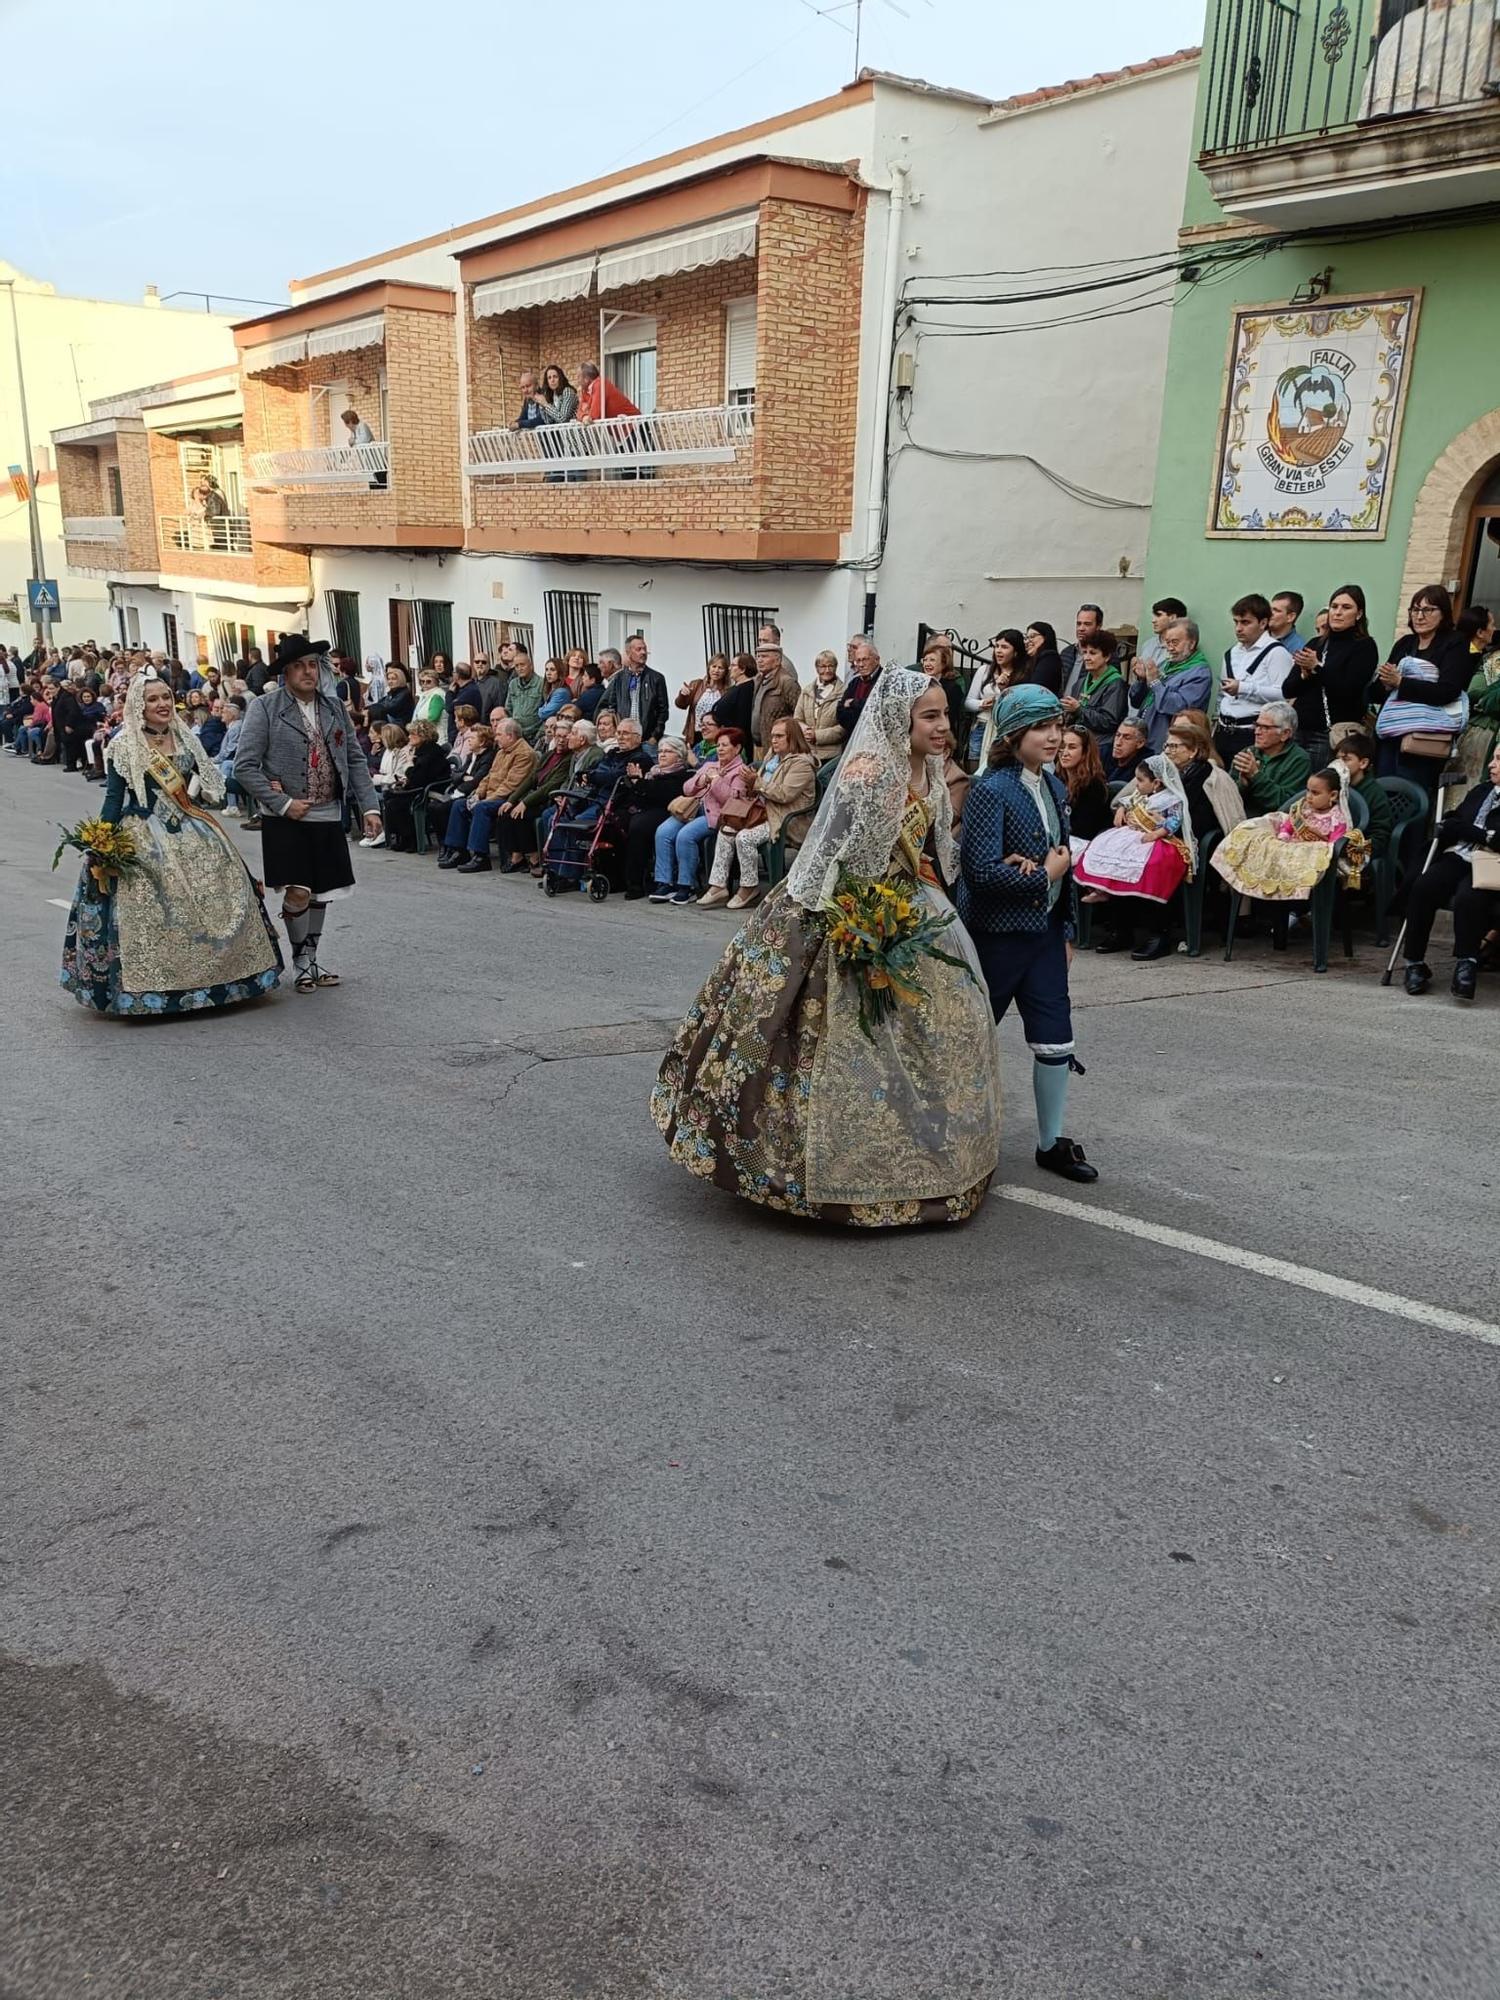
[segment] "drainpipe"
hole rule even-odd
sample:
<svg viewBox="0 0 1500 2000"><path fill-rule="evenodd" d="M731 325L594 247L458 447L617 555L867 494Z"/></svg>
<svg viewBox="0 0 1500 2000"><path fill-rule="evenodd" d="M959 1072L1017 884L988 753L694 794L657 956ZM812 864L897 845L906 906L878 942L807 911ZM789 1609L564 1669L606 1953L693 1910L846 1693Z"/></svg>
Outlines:
<svg viewBox="0 0 1500 2000"><path fill-rule="evenodd" d="M909 164L902 162L889 165L891 184L888 202L884 273L880 302L875 397L872 416L866 486L865 559L874 565L880 551L882 504L888 443L892 363L895 337L894 322L900 286L902 224L908 196ZM871 629L879 576L878 566L865 570L867 583L865 629Z"/></svg>

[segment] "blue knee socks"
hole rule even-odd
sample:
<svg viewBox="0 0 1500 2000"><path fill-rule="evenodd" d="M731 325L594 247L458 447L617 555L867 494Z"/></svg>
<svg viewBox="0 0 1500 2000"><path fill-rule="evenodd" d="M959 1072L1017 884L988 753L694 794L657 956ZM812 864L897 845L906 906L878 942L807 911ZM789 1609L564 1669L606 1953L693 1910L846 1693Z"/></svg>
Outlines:
<svg viewBox="0 0 1500 2000"><path fill-rule="evenodd" d="M1049 1060L1034 1057L1033 1084L1038 1130L1038 1149L1048 1151L1062 1134L1064 1121L1070 1068L1068 1058Z"/></svg>

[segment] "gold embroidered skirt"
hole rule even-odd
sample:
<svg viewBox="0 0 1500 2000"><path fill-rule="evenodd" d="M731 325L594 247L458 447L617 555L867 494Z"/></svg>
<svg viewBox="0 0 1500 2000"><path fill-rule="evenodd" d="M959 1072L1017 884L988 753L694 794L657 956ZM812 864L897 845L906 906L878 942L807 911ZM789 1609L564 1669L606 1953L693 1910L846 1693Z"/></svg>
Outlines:
<svg viewBox="0 0 1500 2000"><path fill-rule="evenodd" d="M1331 843L1295 840L1283 841L1276 835L1274 819L1258 818L1237 824L1214 850L1211 864L1234 890L1254 898L1277 901L1306 900L1324 876L1333 858Z"/></svg>
<svg viewBox="0 0 1500 2000"><path fill-rule="evenodd" d="M955 923L944 934L943 949L966 960L964 969L929 958L922 966L923 1000L900 1008L875 1026L873 1042L860 1030L855 980L834 963L821 920L793 903L781 886L760 906L733 940L690 1009L661 1067L650 1106L673 1158L700 1177L744 1198L795 1215L871 1228L966 1220L980 1206L999 1154L998 1048L984 981L963 926ZM941 915L951 906L925 885L919 892Z"/></svg>

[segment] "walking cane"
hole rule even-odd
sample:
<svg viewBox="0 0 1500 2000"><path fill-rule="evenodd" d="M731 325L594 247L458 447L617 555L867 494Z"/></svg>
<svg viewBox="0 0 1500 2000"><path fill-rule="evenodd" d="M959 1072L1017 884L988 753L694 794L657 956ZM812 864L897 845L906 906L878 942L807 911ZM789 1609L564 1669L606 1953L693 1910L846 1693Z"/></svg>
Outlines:
<svg viewBox="0 0 1500 2000"><path fill-rule="evenodd" d="M1381 986L1387 988L1391 985L1395 966L1401 954L1408 923L1403 919L1390 959L1380 979ZM1435 819L1435 826L1442 822L1445 799L1447 771L1446 768L1438 785ZM1435 832L1420 874L1424 874L1432 864L1438 850L1439 840Z"/></svg>

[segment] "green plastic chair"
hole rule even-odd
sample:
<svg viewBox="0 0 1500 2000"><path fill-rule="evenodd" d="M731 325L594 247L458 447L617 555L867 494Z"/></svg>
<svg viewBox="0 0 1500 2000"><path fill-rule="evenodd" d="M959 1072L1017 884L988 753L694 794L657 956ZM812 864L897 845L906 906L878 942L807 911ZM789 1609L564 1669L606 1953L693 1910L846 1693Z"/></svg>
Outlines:
<svg viewBox="0 0 1500 2000"><path fill-rule="evenodd" d="M1193 879L1184 883L1182 888L1184 927L1188 958L1201 957L1203 916L1209 878L1209 864L1214 850L1223 837L1223 830L1215 825L1197 839L1197 866Z"/></svg>
<svg viewBox="0 0 1500 2000"><path fill-rule="evenodd" d="M1385 853L1373 858L1371 874L1376 921L1376 942L1385 945L1389 938L1389 914L1401 875L1414 869L1416 851L1432 810L1432 802L1424 788L1412 780L1400 777L1379 779L1393 806L1393 822Z"/></svg>
<svg viewBox="0 0 1500 2000"><path fill-rule="evenodd" d="M1342 838L1333 844L1333 856L1328 868L1308 899L1308 912L1311 919L1314 973L1327 972L1335 905L1339 890L1339 867L1345 844ZM1291 910L1286 904L1274 904L1272 940L1274 950L1285 951ZM1231 962L1238 912L1244 894L1231 888L1225 940L1224 961ZM1359 794L1350 793L1349 803L1356 828L1362 831L1368 826L1368 808ZM1346 926L1343 938L1344 956L1353 958L1353 941ZM1278 810L1289 812L1306 794L1298 794Z"/></svg>

